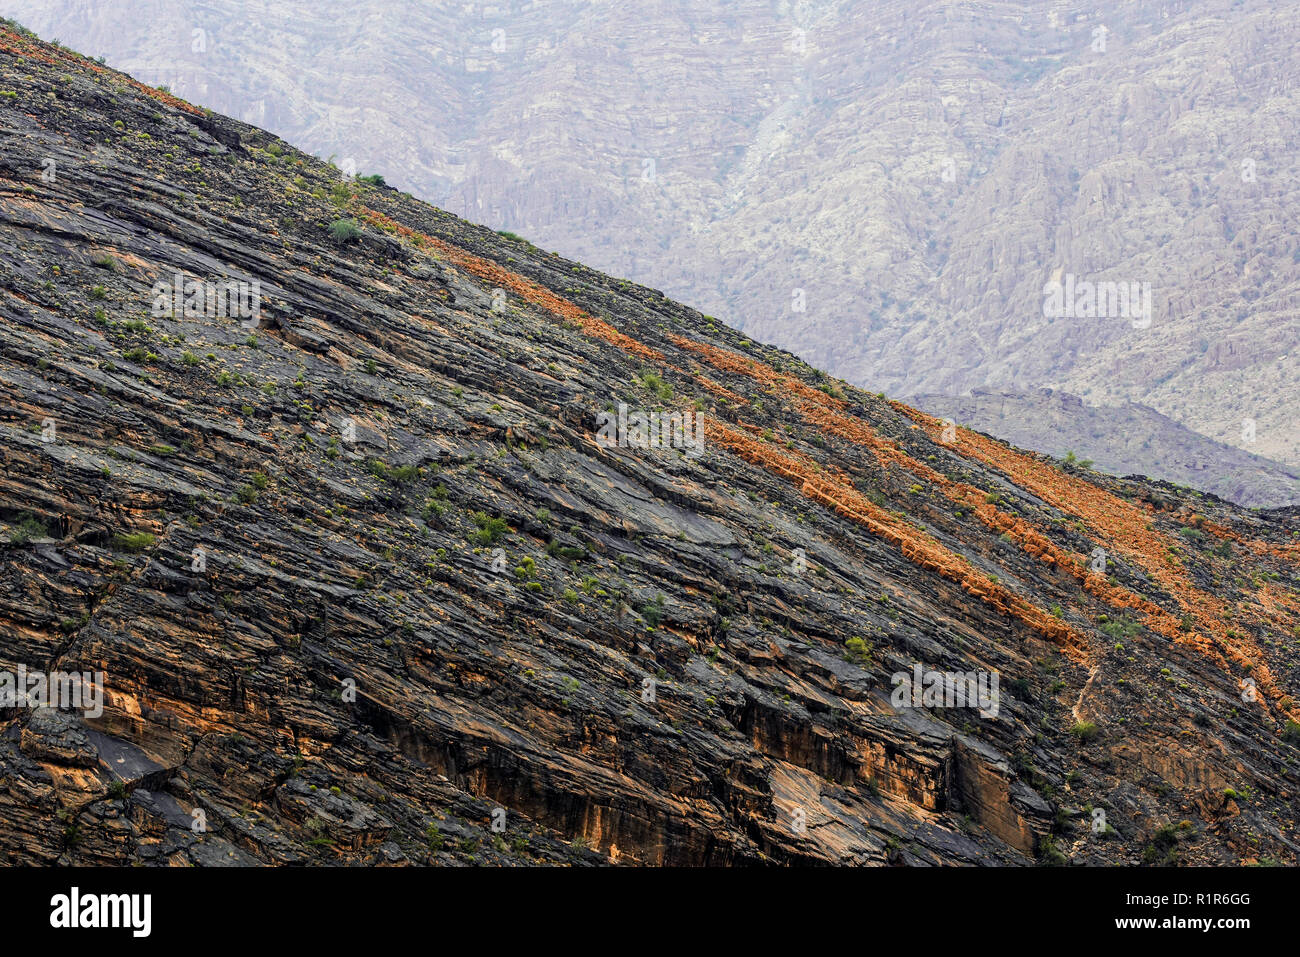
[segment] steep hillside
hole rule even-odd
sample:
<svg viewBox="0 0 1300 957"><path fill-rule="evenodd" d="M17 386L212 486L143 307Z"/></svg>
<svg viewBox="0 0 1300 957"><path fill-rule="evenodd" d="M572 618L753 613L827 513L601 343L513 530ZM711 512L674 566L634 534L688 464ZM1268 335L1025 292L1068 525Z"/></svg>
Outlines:
<svg viewBox="0 0 1300 957"><path fill-rule="evenodd" d="M337 8L304 0L127 0L109 5L63 0L13 0L7 11L34 28L204 105L267 127L316 154L353 162L474 221L513 231L601 270L646 282L758 338L792 350L817 367L888 395L961 394L975 388L1031 394L1048 386L1108 407L1136 401L1220 442L1300 467L1300 325L1294 320L1300 299L1300 131L1300 23L1292 3L1269 0L1100 0L1085 7L1043 0L822 2L660 0L646 5L573 2L415 5L366 0ZM1044 285L1071 275L1081 282L1146 283L1151 324L1135 329L1128 319L1044 316ZM1256 422L1256 442L1241 442L1242 420Z"/></svg>
<svg viewBox="0 0 1300 957"><path fill-rule="evenodd" d="M5 27L0 39L0 669L103 673L102 716L13 707L0 712L0 858L10 863L785 863L1296 862L1300 525L1294 511L1257 514L1189 492L1081 473L844 384L658 294L468 223L374 182L354 181L278 139ZM702 429L650 448L634 421L655 411L683 416ZM962 674L999 693L964 702L932 697L934 673Z"/></svg>
<svg viewBox="0 0 1300 957"><path fill-rule="evenodd" d="M977 390L968 396L915 396L906 401L934 415L1001 438L1021 446L1063 458L1073 451L1078 459L1092 460L1097 469L1120 475L1141 474L1208 492L1249 507L1273 507L1300 502L1300 470L1207 438L1180 425L1148 407L1133 402L1117 407L1094 407L1069 394L1044 390L1034 394L1000 393Z"/></svg>

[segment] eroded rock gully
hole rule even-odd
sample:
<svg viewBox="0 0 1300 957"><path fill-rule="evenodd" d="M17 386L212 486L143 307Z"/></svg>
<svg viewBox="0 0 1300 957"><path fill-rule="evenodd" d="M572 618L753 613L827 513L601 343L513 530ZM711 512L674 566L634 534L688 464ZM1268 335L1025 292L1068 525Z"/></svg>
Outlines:
<svg viewBox="0 0 1300 957"><path fill-rule="evenodd" d="M8 862L201 864L304 863L935 864L1296 861L1297 520L1294 511L1250 512L1188 490L1073 471L847 386L642 287L612 279L335 169L252 127L203 111L8 28L0 33L0 668L104 674L102 716L11 707L0 713L0 858ZM704 417L704 453L597 442L597 415L620 405ZM998 709L895 707L892 674L928 669L1000 676ZM158 308L156 284L182 281L259 283L257 322Z"/></svg>

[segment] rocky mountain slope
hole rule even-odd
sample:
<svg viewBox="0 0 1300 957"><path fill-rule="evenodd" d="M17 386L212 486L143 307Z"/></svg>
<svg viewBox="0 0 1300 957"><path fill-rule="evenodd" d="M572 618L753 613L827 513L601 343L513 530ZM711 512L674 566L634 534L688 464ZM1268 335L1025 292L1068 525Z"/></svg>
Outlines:
<svg viewBox="0 0 1300 957"><path fill-rule="evenodd" d="M1119 475L1138 474L1153 476L1208 492L1249 507L1264 507L1300 503L1300 470L1209 439L1182 426L1150 408L1134 402L1115 407L1092 406L1067 393L1045 390L1034 394L1000 393L978 390L967 396L913 396L906 401L936 416L1062 459L1073 451L1077 459L1091 460L1096 468Z"/></svg>
<svg viewBox="0 0 1300 957"><path fill-rule="evenodd" d="M12 863L209 865L246 863L1009 864L1080 862L1296 863L1300 521L1294 510L1253 513L1196 492L1074 471L848 385L650 290L499 235L372 182L352 181L289 144L5 26L0 46L0 672L102 673L103 714L10 707L0 711L0 859ZM651 448L635 421L654 412L681 415L703 430ZM934 677L951 672L999 692L973 702L933 697Z"/></svg>
<svg viewBox="0 0 1300 957"><path fill-rule="evenodd" d="M128 0L110 5L63 0L12 0L7 11L34 28L204 105L267 127L320 156L335 155L478 222L509 230L605 271L649 283L749 334L795 351L812 364L888 395L963 394L973 388L1033 395L1046 386L1108 407L1136 401L1225 444L1300 467L1298 183L1296 116L1300 115L1300 23L1291 4L1265 0L1101 0L1086 7L1042 0L825 2L664 0L638 5L574 2L414 5L362 0L346 10L300 0ZM1070 274L1085 282L1147 283L1152 322L1140 329L1124 318L1045 317L1043 286ZM1245 419L1256 422L1255 443L1240 440Z"/></svg>

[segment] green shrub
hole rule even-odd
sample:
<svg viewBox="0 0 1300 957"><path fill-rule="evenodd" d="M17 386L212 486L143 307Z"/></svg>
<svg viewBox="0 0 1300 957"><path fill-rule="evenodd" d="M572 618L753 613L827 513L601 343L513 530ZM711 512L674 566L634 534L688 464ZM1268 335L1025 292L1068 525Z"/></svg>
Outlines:
<svg viewBox="0 0 1300 957"><path fill-rule="evenodd" d="M18 516L15 527L10 536L10 543L16 545L24 545L33 539L50 537L47 528L44 523L37 519L27 511Z"/></svg>
<svg viewBox="0 0 1300 957"><path fill-rule="evenodd" d="M419 478L421 474L419 467L414 465L390 466L378 459L371 459L368 464L370 470L376 477L390 482L394 484L407 484Z"/></svg>
<svg viewBox="0 0 1300 957"><path fill-rule="evenodd" d="M260 471L254 473L249 483L239 487L236 491L236 497L242 504L251 504L257 500L261 491L267 487L269 481L267 476Z"/></svg>
<svg viewBox="0 0 1300 957"><path fill-rule="evenodd" d="M1044 836L1040 842L1038 852L1038 861L1045 866L1063 866L1068 864L1068 859L1056 846L1054 840L1049 836Z"/></svg>
<svg viewBox="0 0 1300 957"><path fill-rule="evenodd" d="M1144 865L1171 865L1177 863L1178 855L1177 847L1179 838L1178 830L1171 822L1159 827L1154 834L1151 842L1144 848L1141 860Z"/></svg>
<svg viewBox="0 0 1300 957"><path fill-rule="evenodd" d="M663 380L655 371L645 370L638 376L638 381L642 387L658 396L661 400L666 401L672 399L674 393L671 385Z"/></svg>
<svg viewBox="0 0 1300 957"><path fill-rule="evenodd" d="M1290 718L1286 722L1282 736L1284 741L1294 745L1300 745L1300 724Z"/></svg>
<svg viewBox="0 0 1300 957"><path fill-rule="evenodd" d="M499 517L490 517L485 512L477 511L471 516L479 531L472 537L481 545L489 545L497 542L509 532L509 527L505 520Z"/></svg>
<svg viewBox="0 0 1300 957"><path fill-rule="evenodd" d="M1080 721L1075 723L1070 730L1072 735L1081 743L1086 743L1096 738L1101 733L1094 722L1084 721Z"/></svg>
<svg viewBox="0 0 1300 957"><path fill-rule="evenodd" d="M1142 628L1141 624L1121 616L1116 618L1104 620L1098 619L1100 628L1105 634L1114 639L1129 639L1135 636Z"/></svg>
<svg viewBox="0 0 1300 957"><path fill-rule="evenodd" d="M872 652L872 646L858 635L850 638L845 642L845 648L848 655L851 660L861 663L869 660Z"/></svg>
<svg viewBox="0 0 1300 957"><path fill-rule="evenodd" d="M444 844L444 840L436 823L430 822L426 829L426 841L430 850L435 852L441 850Z"/></svg>
<svg viewBox="0 0 1300 957"><path fill-rule="evenodd" d="M657 627L662 619L663 614L664 596L658 593L655 598L644 606L641 611L641 615L649 627L653 628Z"/></svg>
<svg viewBox="0 0 1300 957"><path fill-rule="evenodd" d="M557 539L552 539L547 546L547 553L553 557L559 558L566 561L577 560L586 557L587 553L586 549L582 547L562 545Z"/></svg>
<svg viewBox="0 0 1300 957"><path fill-rule="evenodd" d="M113 541L116 546L126 551L134 553L141 552L154 545L156 538L154 534L147 532L140 532L136 533L121 533L115 536Z"/></svg>
<svg viewBox="0 0 1300 957"><path fill-rule="evenodd" d="M331 222L328 228L332 239L337 243L343 244L357 239L361 234L361 230L355 221L351 219L339 219Z"/></svg>

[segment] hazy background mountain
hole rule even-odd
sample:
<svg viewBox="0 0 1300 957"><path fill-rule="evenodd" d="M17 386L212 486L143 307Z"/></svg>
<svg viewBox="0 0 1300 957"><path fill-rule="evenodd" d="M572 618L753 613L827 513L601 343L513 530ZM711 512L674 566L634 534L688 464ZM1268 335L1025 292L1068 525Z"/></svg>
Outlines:
<svg viewBox="0 0 1300 957"><path fill-rule="evenodd" d="M1111 407L1093 407L1071 394L1049 390L1020 394L975 390L967 396L919 396L908 401L955 423L979 423L978 429L1026 447L1033 447L1063 459L1073 452L1077 459L1090 461L1095 469L1121 475L1141 470L1172 482L1211 492L1223 498L1249 506L1267 505L1294 499L1300 470L1214 441L1182 427L1160 413L1137 402Z"/></svg>
<svg viewBox="0 0 1300 957"><path fill-rule="evenodd" d="M1104 405L1143 404L1197 433L1293 466L1300 465L1297 308L1300 304L1299 20L1294 4L1247 0L1035 2L787 2L671 0L633 6L606 2L448 4L433 8L382 0L341 3L221 0L14 0L4 10L37 31L215 110L243 118L475 220L653 286L856 383L897 396L958 395L977 389L1017 394L1018 429L974 401L967 423L1051 451L1035 396L1046 386ZM1153 323L1141 330L1126 319L1044 319L1043 284L1070 272L1084 279L1150 283ZM1161 464L1213 450L1195 437L1161 425L1117 469L1159 475Z"/></svg>

